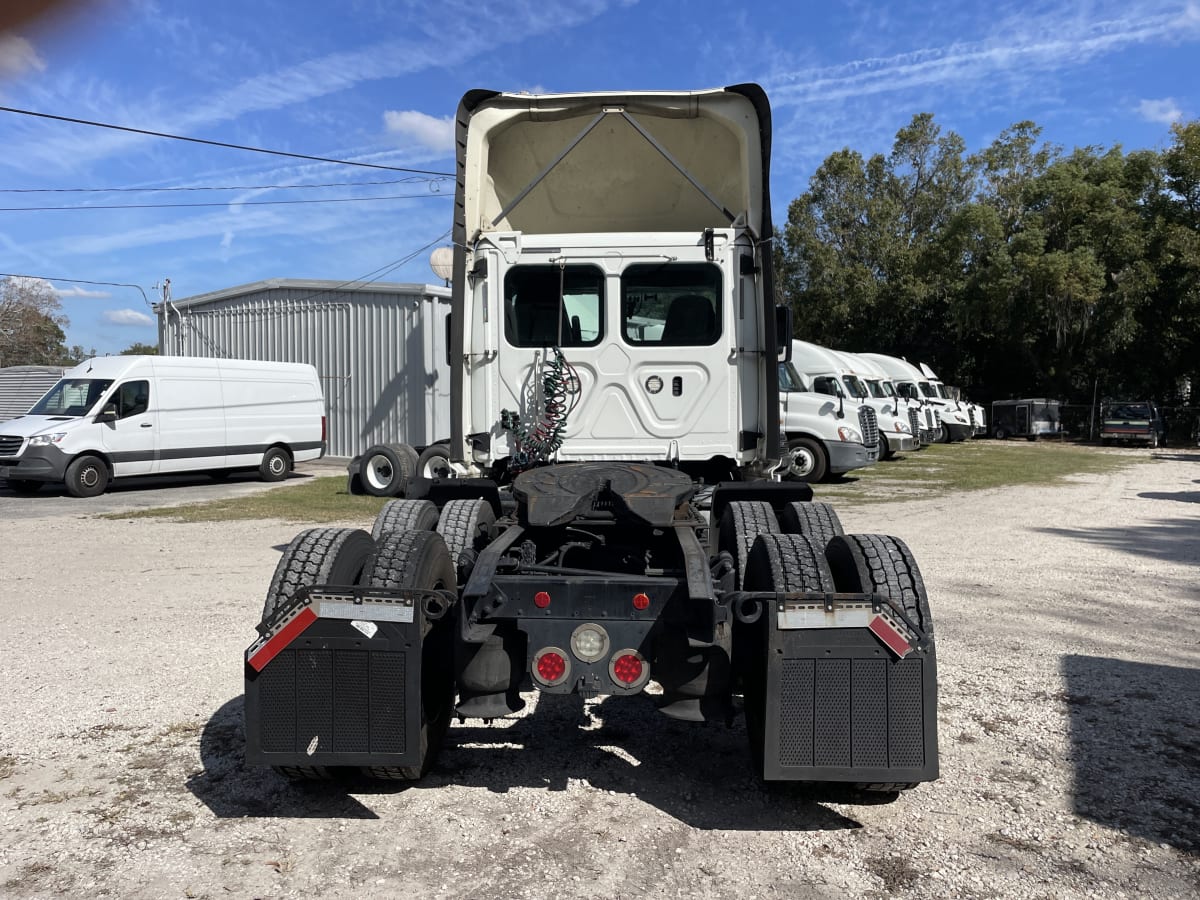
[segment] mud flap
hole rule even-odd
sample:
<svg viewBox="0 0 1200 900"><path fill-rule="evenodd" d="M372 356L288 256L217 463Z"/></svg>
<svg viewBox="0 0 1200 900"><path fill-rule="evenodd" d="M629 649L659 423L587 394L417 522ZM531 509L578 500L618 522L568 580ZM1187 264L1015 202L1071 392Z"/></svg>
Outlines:
<svg viewBox="0 0 1200 900"><path fill-rule="evenodd" d="M294 766L420 766L422 613L417 600L375 595L361 588L345 594L316 588L246 651L245 684L246 758L249 765Z"/></svg>
<svg viewBox="0 0 1200 900"><path fill-rule="evenodd" d="M877 603L864 603L848 620L862 627L804 627L796 610L783 603L773 604L765 615L767 655L764 701L762 763L765 780L874 783L911 783L935 780L938 776L936 660L933 642L909 628L912 647L888 623L897 622L902 632L906 624Z"/></svg>

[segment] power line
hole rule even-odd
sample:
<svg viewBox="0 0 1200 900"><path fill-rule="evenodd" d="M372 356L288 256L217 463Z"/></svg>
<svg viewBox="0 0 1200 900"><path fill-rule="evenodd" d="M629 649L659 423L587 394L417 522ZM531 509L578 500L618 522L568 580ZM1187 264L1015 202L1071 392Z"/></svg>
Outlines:
<svg viewBox="0 0 1200 900"><path fill-rule="evenodd" d="M134 204L114 204L79 206L41 206L0 208L0 212L29 211L80 211L103 210L140 209L200 208L225 207L233 205L244 206L366 202L371 201L447 197L451 195L432 192L412 195L396 195L369 197L283 200L261 201L240 201L232 200L220 202L192 203Z"/></svg>
<svg viewBox="0 0 1200 900"><path fill-rule="evenodd" d="M95 281L56 277L0 272L0 277L17 278L25 278L50 282L58 281L70 283L105 286L116 286L134 288L140 291L146 304L151 306L142 286L130 283L118 283L102 281Z"/></svg>
<svg viewBox="0 0 1200 900"><path fill-rule="evenodd" d="M0 193L24 194L29 193L152 193L175 192L273 190L291 190L342 187L375 186L422 183L433 185L450 180L448 176L414 177L401 179L372 181L337 182L303 184L281 184L171 187L120 187L98 188L0 188Z"/></svg>
<svg viewBox="0 0 1200 900"><path fill-rule="evenodd" d="M353 161L309 155L210 140L75 118L15 108L0 106L0 111L46 119L143 135L183 141L206 145L305 160L417 174L452 177L452 173Z"/></svg>

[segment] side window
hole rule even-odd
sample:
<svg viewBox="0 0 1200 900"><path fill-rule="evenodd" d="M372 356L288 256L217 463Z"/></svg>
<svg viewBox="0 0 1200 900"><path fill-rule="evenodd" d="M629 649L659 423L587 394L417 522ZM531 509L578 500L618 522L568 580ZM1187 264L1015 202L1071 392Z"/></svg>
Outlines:
<svg viewBox="0 0 1200 900"><path fill-rule="evenodd" d="M814 378L813 383L813 388L814 392L835 396L843 396L839 388L839 383L837 378L833 376L819 376Z"/></svg>
<svg viewBox="0 0 1200 900"><path fill-rule="evenodd" d="M123 383L113 396L113 403L117 406L118 418L126 418L146 412L149 404L149 382L144 380Z"/></svg>
<svg viewBox="0 0 1200 900"><path fill-rule="evenodd" d="M509 344L518 347L582 347L596 345L602 337L604 277L600 269L589 265L568 265L564 268L554 265L523 265L512 268L506 273L504 283L504 303L505 335Z"/></svg>
<svg viewBox="0 0 1200 900"><path fill-rule="evenodd" d="M634 264L626 268L621 277L622 330L624 339L634 345L687 346L710 346L716 343L722 333L721 310L722 279L720 269L708 263L659 263Z"/></svg>

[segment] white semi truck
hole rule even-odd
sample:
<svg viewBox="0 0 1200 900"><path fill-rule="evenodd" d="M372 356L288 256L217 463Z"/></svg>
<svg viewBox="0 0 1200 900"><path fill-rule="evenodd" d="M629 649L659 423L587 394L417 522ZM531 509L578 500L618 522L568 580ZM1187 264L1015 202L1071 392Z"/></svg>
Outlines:
<svg viewBox="0 0 1200 900"><path fill-rule="evenodd" d="M793 361L802 372L811 376L820 385L819 389L831 387L829 379L833 378L839 388L858 405L872 409L876 415L880 440L879 457L888 460L895 452L915 449L912 426L905 410L900 408L897 397L888 397L880 387L878 396L868 384L866 378L870 374L864 361L860 361L855 355L826 348L809 342L793 340Z"/></svg>
<svg viewBox="0 0 1200 900"><path fill-rule="evenodd" d="M866 386L872 398L890 403L895 415L908 424L907 437L910 444L906 444L902 438L897 441L899 445L895 450L919 450L923 445L921 439L922 408L920 403L901 396L893 380L883 368L875 361L862 354L841 351L840 355L852 363L855 371Z"/></svg>
<svg viewBox="0 0 1200 900"><path fill-rule="evenodd" d="M890 375L899 394L909 400L921 404L921 439L923 443L947 443L955 438L950 424L960 424L965 429L969 427L965 416L959 423L954 415L947 413L947 401L940 396L937 389L920 369L904 359L877 353L865 353L861 355L875 362Z"/></svg>
<svg viewBox="0 0 1200 900"><path fill-rule="evenodd" d="M247 760L297 779L328 777L344 766L381 779L419 779L432 763L453 717L492 719L521 711L532 693L620 697L640 695L654 681L657 708L677 720L724 723L744 713L752 767L766 780L846 783L889 792L937 777L936 669L932 619L918 567L902 541L886 535L845 535L830 507L813 501L810 487L776 476L786 453L780 439L779 363L789 355L790 310L775 308L769 195L770 111L761 87L741 85L713 91L532 95L471 91L459 105L451 349L454 421L444 477L406 479L404 496L389 501L371 529L316 528L296 536L277 565L253 643L244 654Z"/></svg>
<svg viewBox="0 0 1200 900"><path fill-rule="evenodd" d="M784 472L786 477L815 482L874 464L880 457L879 429L873 409L846 398L845 392L838 393L839 387L807 376L798 371L793 361L779 364L781 423L787 445Z"/></svg>

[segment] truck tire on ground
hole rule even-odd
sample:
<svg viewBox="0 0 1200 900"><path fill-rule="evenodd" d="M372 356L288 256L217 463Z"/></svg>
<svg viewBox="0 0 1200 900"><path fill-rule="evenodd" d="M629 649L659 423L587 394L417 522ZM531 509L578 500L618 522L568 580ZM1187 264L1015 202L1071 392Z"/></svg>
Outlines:
<svg viewBox="0 0 1200 900"><path fill-rule="evenodd" d="M373 445L366 450L361 459L361 481L363 487L369 495L385 497L396 496L403 490L408 478L415 474L416 468L412 463L410 454L403 449L406 445Z"/></svg>
<svg viewBox="0 0 1200 900"><path fill-rule="evenodd" d="M934 628L925 587L917 564L905 543L898 538L884 535L840 535L831 540L825 551L839 592L878 592L900 603L905 613L932 640L934 636ZM860 783L853 786L859 790L875 792L895 792L915 787L914 783Z"/></svg>
<svg viewBox="0 0 1200 900"><path fill-rule="evenodd" d="M356 583L370 555L375 549L375 543L369 534L359 529L328 527L319 527L300 532L291 542L279 560L267 593L261 621L267 622L281 605L291 600L300 588L324 584L352 585Z"/></svg>
<svg viewBox="0 0 1200 900"><path fill-rule="evenodd" d="M896 452L892 447L887 435L881 433L880 438L880 461L887 461L895 458Z"/></svg>
<svg viewBox="0 0 1200 900"><path fill-rule="evenodd" d="M427 478L443 478L452 476L449 464L449 446L440 443L429 446L420 455L416 470L418 475Z"/></svg>
<svg viewBox="0 0 1200 900"><path fill-rule="evenodd" d="M489 502L479 499L458 499L447 502L443 508L437 526L437 532L442 536L456 566L460 552L467 549L476 549L490 541L494 534L495 514Z"/></svg>
<svg viewBox="0 0 1200 900"><path fill-rule="evenodd" d="M274 482L285 480L292 468L291 456L285 448L279 447L271 447L265 452L259 467L260 476L263 481Z"/></svg>
<svg viewBox="0 0 1200 900"><path fill-rule="evenodd" d="M107 465L98 457L85 453L68 464L65 475L65 485L68 493L77 498L89 498L101 495L107 488L111 477Z"/></svg>
<svg viewBox="0 0 1200 900"><path fill-rule="evenodd" d="M820 483L826 476L828 467L825 458L824 451L816 440L804 436L788 440L788 466L785 474L790 477L801 480Z"/></svg>
<svg viewBox="0 0 1200 900"><path fill-rule="evenodd" d="M994 431L994 435L995 439L1000 440L1004 440L1008 438L1008 433L1006 429L1002 427L997 427Z"/></svg>
<svg viewBox="0 0 1200 900"><path fill-rule="evenodd" d="M434 762L443 742L453 709L455 688L454 683L452 633L447 620L432 623L421 612L420 619L422 626L420 764L414 767L391 766L365 767L361 770L371 778L391 780L415 780L420 778ZM431 531L409 531L386 535L363 570L362 583L371 587L391 589L406 588L455 589L455 571L451 556L441 536Z"/></svg>
<svg viewBox="0 0 1200 900"><path fill-rule="evenodd" d="M845 534L844 530L834 509L828 504L820 502L793 502L784 507L780 516L780 523L784 533L805 535L812 539L819 547L824 548L834 536Z"/></svg>
<svg viewBox="0 0 1200 900"><path fill-rule="evenodd" d="M733 556L737 569L737 584L741 586L753 542L759 534L776 534L780 532L779 523L770 504L762 501L735 501L727 505L720 519L718 536L719 550L727 550Z"/></svg>
<svg viewBox="0 0 1200 900"><path fill-rule="evenodd" d="M777 592L804 591L833 592L835 583L825 558L823 547L805 534L761 534L754 540L747 560L743 588L748 591L764 591ZM767 667L766 652L766 638L762 631L769 611L758 622L750 626L744 640L735 636L735 662L743 678L744 709L751 755L756 770L761 776L764 748Z"/></svg>
<svg viewBox="0 0 1200 900"><path fill-rule="evenodd" d="M374 539L380 542L387 534L409 531L433 531L437 526L439 515L436 505L427 500L394 499L387 502L376 518L371 532Z"/></svg>

